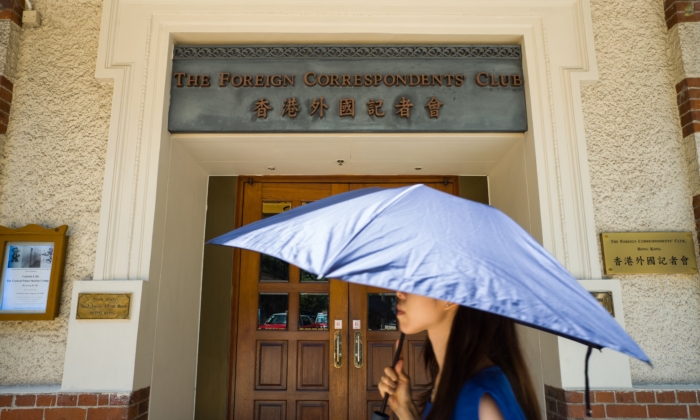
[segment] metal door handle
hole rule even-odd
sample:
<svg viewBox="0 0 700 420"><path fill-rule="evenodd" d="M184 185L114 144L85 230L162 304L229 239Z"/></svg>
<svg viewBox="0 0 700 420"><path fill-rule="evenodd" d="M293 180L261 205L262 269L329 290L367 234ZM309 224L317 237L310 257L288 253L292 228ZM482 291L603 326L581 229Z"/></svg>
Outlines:
<svg viewBox="0 0 700 420"><path fill-rule="evenodd" d="M341 331L336 331L334 341L334 353L333 362L335 368L340 368L342 365L342 342Z"/></svg>
<svg viewBox="0 0 700 420"><path fill-rule="evenodd" d="M356 331L354 337L354 366L357 368L361 368L363 365L363 349L362 336L362 332Z"/></svg>

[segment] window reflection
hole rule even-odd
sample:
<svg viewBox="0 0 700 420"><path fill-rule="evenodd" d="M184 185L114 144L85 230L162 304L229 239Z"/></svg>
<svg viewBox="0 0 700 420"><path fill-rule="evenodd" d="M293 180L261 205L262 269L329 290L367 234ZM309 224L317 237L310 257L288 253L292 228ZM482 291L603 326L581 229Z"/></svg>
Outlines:
<svg viewBox="0 0 700 420"><path fill-rule="evenodd" d="M300 293L299 308L300 317L299 330L328 330L328 316L329 294L317 293Z"/></svg>
<svg viewBox="0 0 700 420"><path fill-rule="evenodd" d="M265 254L261 254L260 259L260 281L289 281L289 264L282 260Z"/></svg>
<svg viewBox="0 0 700 420"><path fill-rule="evenodd" d="M311 273L302 269L300 271L300 281L303 282L328 282L328 279L324 277L318 280L318 276Z"/></svg>
<svg viewBox="0 0 700 420"><path fill-rule="evenodd" d="M277 258L265 254L261 254L260 265L260 281L289 281L289 264ZM292 201L285 201L283 202L262 202L262 218L264 219L289 210L292 208Z"/></svg>
<svg viewBox="0 0 700 420"><path fill-rule="evenodd" d="M288 299L288 294L284 293L260 293L259 296L258 319L258 329L265 330L287 330Z"/></svg>
<svg viewBox="0 0 700 420"><path fill-rule="evenodd" d="M396 293L372 293L368 295L368 315L367 324L368 330L397 330L396 306L397 302Z"/></svg>

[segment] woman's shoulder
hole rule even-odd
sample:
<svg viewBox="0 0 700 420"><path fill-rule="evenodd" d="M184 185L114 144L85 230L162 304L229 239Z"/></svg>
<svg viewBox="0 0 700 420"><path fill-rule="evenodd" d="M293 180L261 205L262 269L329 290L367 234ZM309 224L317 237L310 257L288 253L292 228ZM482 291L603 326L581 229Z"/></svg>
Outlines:
<svg viewBox="0 0 700 420"><path fill-rule="evenodd" d="M477 391L481 389L484 389L490 392L502 390L504 388L511 391L510 384L504 372L497 365L482 369L478 372L467 381L463 387L461 394L465 394L471 391Z"/></svg>
<svg viewBox="0 0 700 420"><path fill-rule="evenodd" d="M472 418L478 418L479 408L479 404L483 395L487 393L492 397L506 420L524 420L524 415L518 404L507 377L501 369L497 366L493 366L488 368L483 369L473 376L466 382L461 391L454 412L453 419Z"/></svg>

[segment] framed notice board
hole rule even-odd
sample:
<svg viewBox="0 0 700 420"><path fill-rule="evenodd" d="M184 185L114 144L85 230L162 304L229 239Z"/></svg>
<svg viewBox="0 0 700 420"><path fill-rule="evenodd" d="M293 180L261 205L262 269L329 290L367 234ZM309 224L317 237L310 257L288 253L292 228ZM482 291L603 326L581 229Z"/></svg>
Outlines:
<svg viewBox="0 0 700 420"><path fill-rule="evenodd" d="M44 228L34 224L16 229L0 226L0 294L0 320L52 320L58 316L67 241L66 235L68 227L64 225L56 228Z"/></svg>

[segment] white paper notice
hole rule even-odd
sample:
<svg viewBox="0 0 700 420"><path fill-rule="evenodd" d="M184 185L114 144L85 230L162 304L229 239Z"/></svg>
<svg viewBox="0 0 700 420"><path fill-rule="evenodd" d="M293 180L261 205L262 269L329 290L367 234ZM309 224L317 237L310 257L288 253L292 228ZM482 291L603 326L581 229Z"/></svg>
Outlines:
<svg viewBox="0 0 700 420"><path fill-rule="evenodd" d="M33 312L42 313L46 311L54 247L54 243L6 243L5 254L2 263L2 282L0 286L0 311L23 312Z"/></svg>

